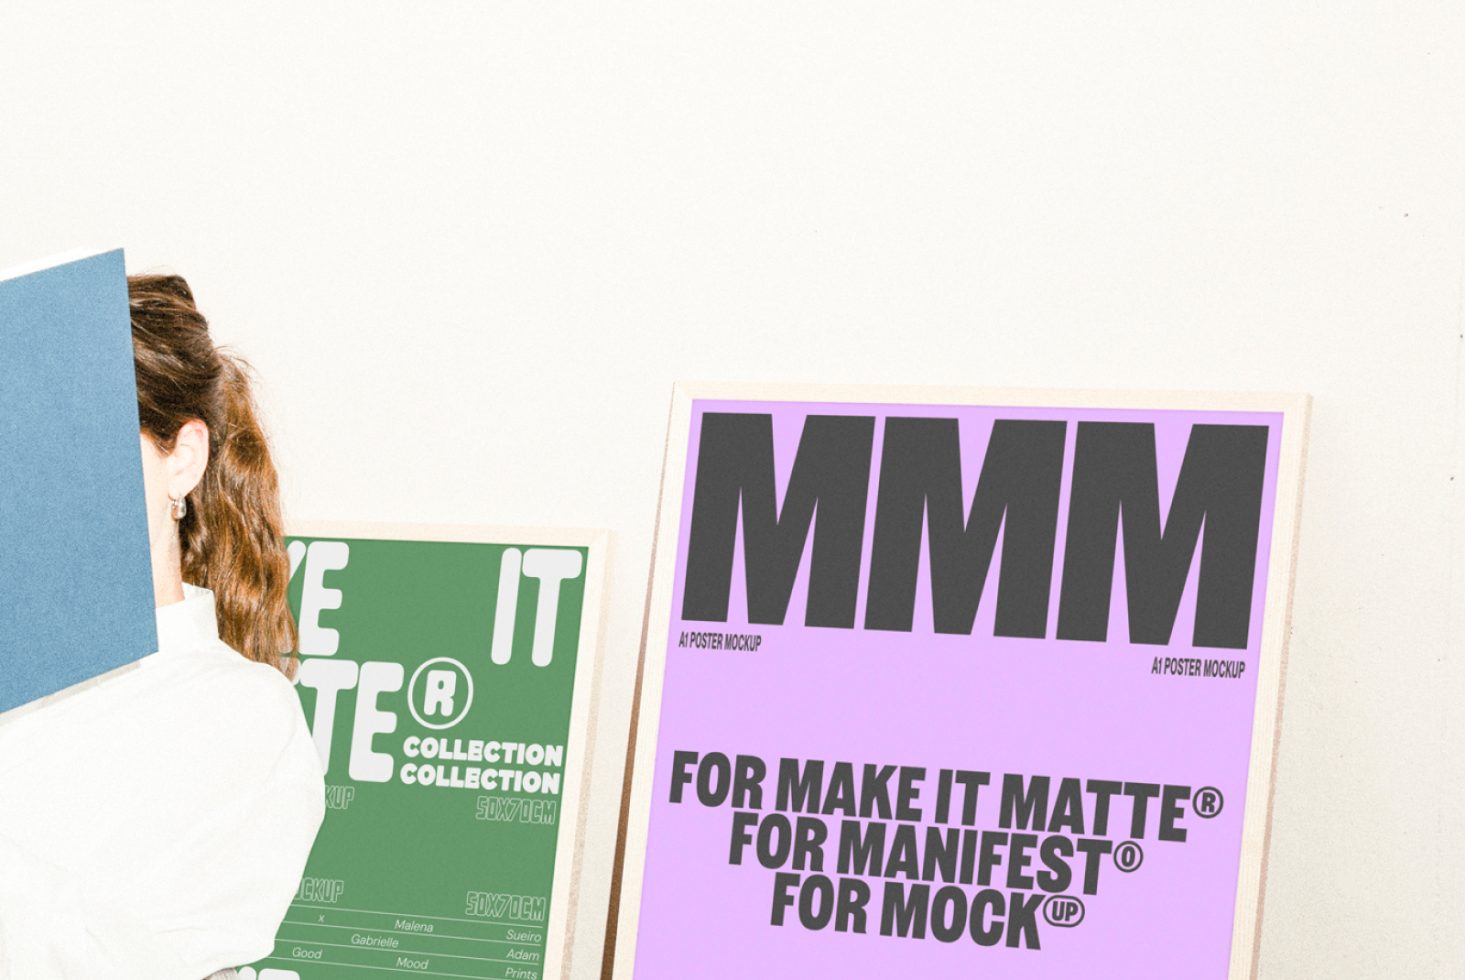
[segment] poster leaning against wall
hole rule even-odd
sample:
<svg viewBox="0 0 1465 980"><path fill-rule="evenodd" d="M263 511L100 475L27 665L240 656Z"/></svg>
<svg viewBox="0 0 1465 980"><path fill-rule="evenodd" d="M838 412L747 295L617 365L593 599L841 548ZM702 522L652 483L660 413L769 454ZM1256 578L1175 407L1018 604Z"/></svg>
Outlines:
<svg viewBox="0 0 1465 980"><path fill-rule="evenodd" d="M606 973L616 980L827 976L1237 978L1254 972L1308 406L1304 396L689 385L674 391Z"/></svg>
<svg viewBox="0 0 1465 980"><path fill-rule="evenodd" d="M290 526L291 600L301 631L297 689L325 770L327 813L271 956L240 970L243 980L320 980L408 973L501 980L546 980L571 976L570 934L576 911L608 535L599 531L322 523Z"/></svg>

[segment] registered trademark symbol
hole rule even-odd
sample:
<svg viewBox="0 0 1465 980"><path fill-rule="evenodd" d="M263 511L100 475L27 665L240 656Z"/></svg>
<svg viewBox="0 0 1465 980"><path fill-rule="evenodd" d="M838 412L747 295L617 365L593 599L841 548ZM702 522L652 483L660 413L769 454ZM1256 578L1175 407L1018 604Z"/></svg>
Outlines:
<svg viewBox="0 0 1465 980"><path fill-rule="evenodd" d="M1133 841L1125 841L1115 849L1113 857L1115 865L1120 871L1128 873L1135 871L1141 866L1144 858L1143 851L1140 845Z"/></svg>
<svg viewBox="0 0 1465 980"><path fill-rule="evenodd" d="M1211 786L1205 786L1196 791L1193 798L1193 808L1197 816L1207 819L1213 818L1221 813L1224 806L1224 797L1219 789Z"/></svg>
<svg viewBox="0 0 1465 980"><path fill-rule="evenodd" d="M473 702L473 677L461 662L449 657L436 657L423 663L414 672L408 684L408 706L414 718L424 727L437 730L449 728L461 721Z"/></svg>

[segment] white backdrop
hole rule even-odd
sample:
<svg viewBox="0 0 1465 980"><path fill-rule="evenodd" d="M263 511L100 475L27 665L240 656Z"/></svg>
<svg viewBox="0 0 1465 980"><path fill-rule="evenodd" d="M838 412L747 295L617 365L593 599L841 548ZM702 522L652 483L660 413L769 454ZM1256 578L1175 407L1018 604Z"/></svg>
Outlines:
<svg viewBox="0 0 1465 980"><path fill-rule="evenodd" d="M1462 728L1462 273L1465 269L1465 9L1459 2L1178 4L664 3L633 7L488 1L8 2L0 7L0 267L78 245L125 245L132 271L169 267L189 277L216 332L255 362L286 483L293 518L607 526L618 536L578 958L588 978L600 944L670 382L674 379L1304 390L1316 395L1261 952L1263 978L1465 976L1465 795Z"/></svg>

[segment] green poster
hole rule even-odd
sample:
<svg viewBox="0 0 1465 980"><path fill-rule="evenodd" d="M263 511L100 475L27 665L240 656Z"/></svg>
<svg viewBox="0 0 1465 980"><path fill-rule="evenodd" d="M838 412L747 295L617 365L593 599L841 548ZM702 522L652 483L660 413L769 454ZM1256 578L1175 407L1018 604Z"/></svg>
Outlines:
<svg viewBox="0 0 1465 980"><path fill-rule="evenodd" d="M587 748L606 540L601 532L333 525L291 528L291 602L301 629L297 688L326 772L327 814L271 956L240 971L245 980L331 980L408 973L447 977L535 980L565 976L578 869L575 844L582 827Z"/></svg>

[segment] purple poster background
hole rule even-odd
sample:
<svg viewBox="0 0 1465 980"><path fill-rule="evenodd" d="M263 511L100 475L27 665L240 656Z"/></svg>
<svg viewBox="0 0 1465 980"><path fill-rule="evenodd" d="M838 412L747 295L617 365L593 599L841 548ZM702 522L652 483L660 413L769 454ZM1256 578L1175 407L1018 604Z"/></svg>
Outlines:
<svg viewBox="0 0 1465 980"><path fill-rule="evenodd" d="M1095 976L1217 978L1227 975L1268 563L1272 535L1282 415L1270 413L699 401L692 408L635 962L637 978L902 977L1070 978ZM809 548L805 552L784 626L747 625L740 539L727 624L681 620L682 590L702 414L711 411L771 413L779 505L807 414L876 415L869 513L873 514L884 416L957 418L960 422L964 508L970 504L993 421L998 418L1068 421L1048 633L1045 640L994 637L995 559L971 635L939 635L932 631L929 577L923 550L912 633L803 627ZM1065 777L1221 787L1224 811L1208 821L1186 812L1187 842L1155 839L1153 809L1141 869L1121 874L1108 858L1081 925L1061 930L1041 921L1040 950L878 935L883 879L871 878L870 927L864 935L802 929L794 909L782 927L770 926L775 871L759 866L750 849L741 866L728 864L732 809L668 801L673 751L759 755L771 765L762 812L772 812L772 781L781 757L926 767L920 802L928 824L937 768L988 770L993 782L980 795L978 829L995 828L1001 773ZM1270 428L1249 642L1246 651L1191 648L1196 582L1193 564L1169 647L1129 643L1120 547L1107 643L1054 640L1075 433L1079 420L1154 423L1162 521L1167 512L1192 424L1257 424ZM1243 659L1247 667L1241 679L1152 675L1154 656ZM680 631L723 631L761 634L758 652L678 648ZM856 624L863 622L873 518L867 521ZM1116 798L1109 839L1127 839L1128 801ZM834 840L840 816L826 818ZM836 876L831 845L825 872ZM1001 868L992 886L1006 891Z"/></svg>

